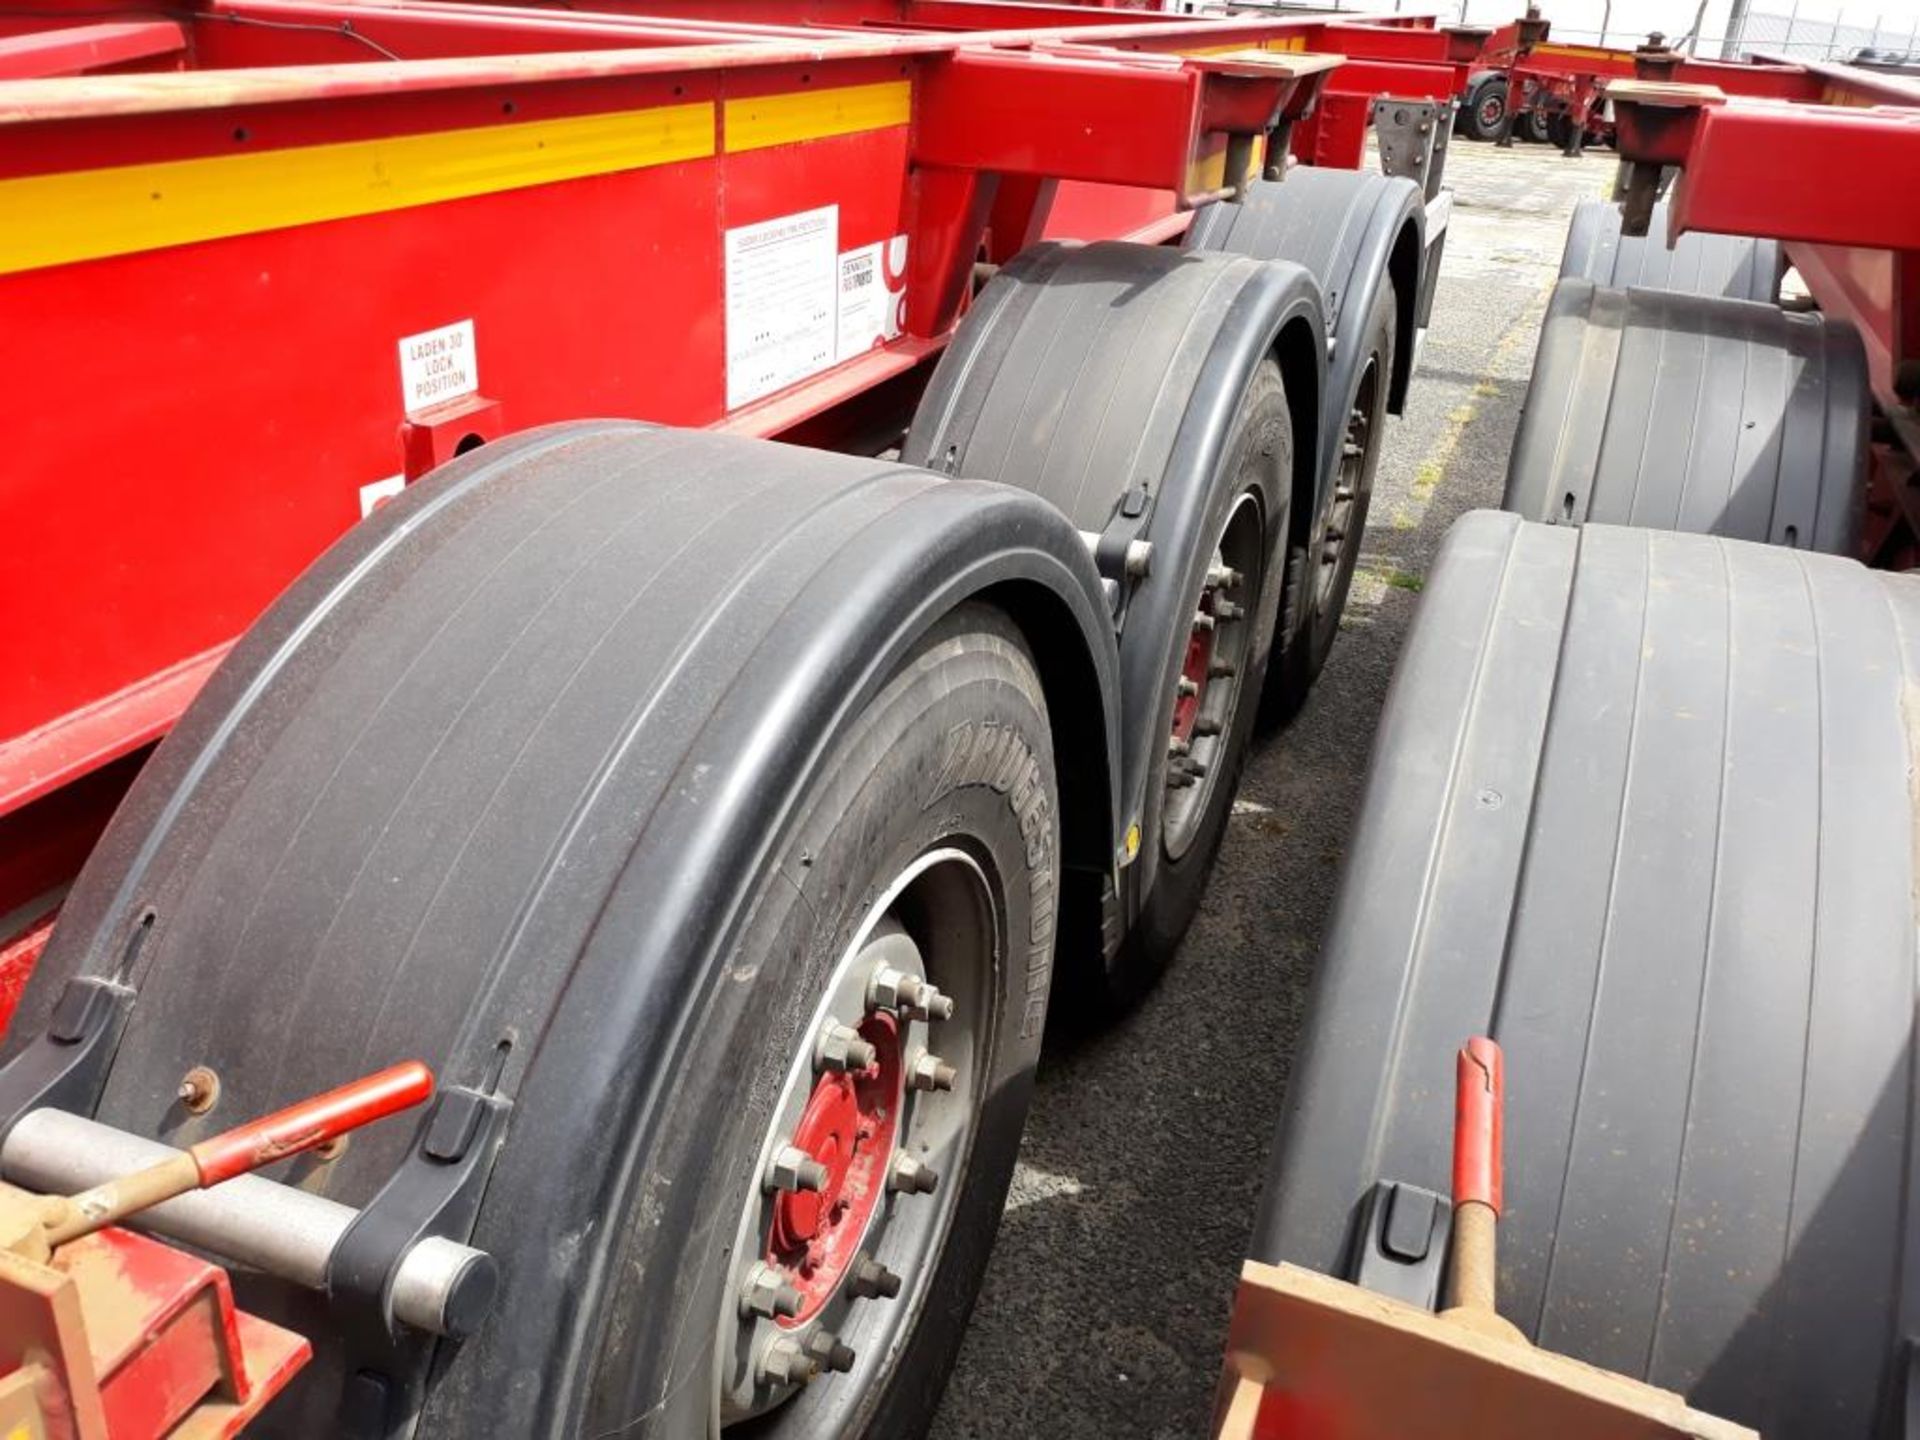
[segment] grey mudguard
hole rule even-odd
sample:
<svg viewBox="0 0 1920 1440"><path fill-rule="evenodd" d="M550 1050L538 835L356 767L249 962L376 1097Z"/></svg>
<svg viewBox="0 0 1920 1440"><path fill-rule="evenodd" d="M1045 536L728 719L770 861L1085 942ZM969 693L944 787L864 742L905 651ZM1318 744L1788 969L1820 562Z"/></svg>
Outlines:
<svg viewBox="0 0 1920 1440"><path fill-rule="evenodd" d="M1583 200L1577 205L1571 222L1559 274L1574 276L1612 287L1640 287L1768 303L1777 303L1783 264L1779 241L1705 232L1690 232L1669 243L1669 201L1656 203L1646 236L1622 236L1620 206L1604 200Z"/></svg>
<svg viewBox="0 0 1920 1440"><path fill-rule="evenodd" d="M1913 1333L1915 896L1912 734L1920 685L1920 578L1872 572L1848 560L1713 538L1599 526L1570 531L1481 511L1456 523L1428 582L1383 719L1252 1246L1254 1257L1340 1271L1357 1202L1376 1179L1448 1190L1453 1053L1468 1035L1490 1032L1506 1050L1505 1199L1498 1268L1501 1311L1544 1346L1687 1393L1702 1408L1799 1440L1863 1438L1907 1363L1903 1337Z"/></svg>
<svg viewBox="0 0 1920 1440"><path fill-rule="evenodd" d="M1171 703L1170 678L1191 627L1191 598L1211 557L1212 536L1200 534L1236 409L1258 364L1273 355L1284 375L1295 438L1295 485L1311 482L1325 337L1319 289L1303 267L1111 242L1082 246L1043 244L1023 252L990 283L936 370L903 447L903 460L945 473L989 477L1045 498L1082 531L1099 533L1118 521L1127 492L1144 489L1143 534L1154 547L1152 574L1128 605L1120 657L1121 699L1130 722L1122 732L1125 814L1140 815L1153 762L1164 755L1163 726L1145 721Z"/></svg>
<svg viewBox="0 0 1920 1440"><path fill-rule="evenodd" d="M1403 409L1416 349L1415 336L1424 263L1425 210L1419 186L1411 179L1358 171L1302 166L1289 171L1283 182L1255 181L1242 202L1207 205L1197 214L1184 243L1188 250L1216 251L1299 264L1318 280L1324 294L1331 354L1321 434L1337 438L1344 433L1345 409L1353 385L1348 360L1358 351L1380 281L1391 276L1396 290L1396 355L1387 408L1398 415Z"/></svg>
<svg viewBox="0 0 1920 1440"><path fill-rule="evenodd" d="M501 1294L488 1323L453 1355L443 1346L428 1412L430 1434L575 1434L597 1306L646 1153L699 1044L694 1016L732 972L728 944L830 748L916 638L961 599L998 603L1027 630L1047 691L1062 778L1061 815L1068 862L1112 872L1117 658L1099 582L1081 539L1054 509L1012 488L762 442L617 422L585 422L527 432L473 452L420 483L331 548L245 636L150 762L76 885L14 1029L32 1031L67 975L123 973L139 994L97 1110L100 1120L179 1144L404 1057L426 1060L444 1085L497 1083L514 1108L471 1240L501 1261ZM317 1178L335 1200L364 1204L414 1142L411 1118L374 1125ZM338 1434L338 1327L308 1311L317 1360L274 1411L283 1429ZM221 1115L196 1120L173 1102L180 1075L198 1063L222 1076ZM315 1301L271 1287L248 1298L275 1314ZM128 946L154 916L136 959Z"/></svg>
<svg viewBox="0 0 1920 1440"><path fill-rule="evenodd" d="M1852 326L1815 314L1789 314L1772 305L1646 289L1614 289L1567 277L1553 290L1511 455L1503 507L1530 519L1573 525L1592 521L1714 534L1836 553L1851 552L1861 516L1869 407L1864 352Z"/></svg>

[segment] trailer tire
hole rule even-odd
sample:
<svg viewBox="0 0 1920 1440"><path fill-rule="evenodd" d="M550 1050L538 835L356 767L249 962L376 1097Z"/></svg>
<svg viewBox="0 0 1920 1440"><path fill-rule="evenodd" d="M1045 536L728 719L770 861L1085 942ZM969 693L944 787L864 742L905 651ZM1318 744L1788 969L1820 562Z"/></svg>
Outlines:
<svg viewBox="0 0 1920 1440"><path fill-rule="evenodd" d="M1460 132L1469 139L1487 141L1498 140L1506 114L1507 79L1504 74L1497 72L1482 77L1470 85L1465 103L1461 107L1459 123Z"/></svg>
<svg viewBox="0 0 1920 1440"><path fill-rule="evenodd" d="M1137 537L1153 547L1145 577L1108 574L1118 594L1129 859L1104 953L1061 957L1086 1015L1110 1015L1133 1004L1163 970L1194 915L1240 774L1278 617L1283 543L1291 500L1310 479L1325 352L1318 289L1300 266L1104 242L1083 247L1037 245L1009 262L988 285L939 364L908 435L902 458L945 473L986 477L1033 491L1057 506L1079 530L1118 550ZM1214 673L1216 647L1232 654Z"/></svg>
<svg viewBox="0 0 1920 1440"><path fill-rule="evenodd" d="M1851 326L1817 314L1791 314L1771 305L1660 290L1604 288L1571 276L1558 282L1550 301L1511 454L1503 507L1530 519L1559 524L1599 522L1708 533L1836 553L1850 553L1858 531L1863 498L1869 401L1863 348Z"/></svg>
<svg viewBox="0 0 1920 1440"><path fill-rule="evenodd" d="M1516 131L1522 139L1542 144L1549 143L1552 137L1551 117L1537 101L1521 111L1516 124Z"/></svg>
<svg viewBox="0 0 1920 1440"><path fill-rule="evenodd" d="M1287 722L1303 707L1333 648L1361 549L1386 426L1386 400L1395 357L1395 296L1392 281L1384 282L1377 293L1359 353L1362 360L1352 378L1346 422L1338 436L1340 449L1332 459L1333 478L1321 500L1320 513L1301 516L1289 538L1280 638L1262 695L1260 722L1269 728ZM1347 454L1349 446L1358 446L1358 454Z"/></svg>
<svg viewBox="0 0 1920 1440"><path fill-rule="evenodd" d="M1470 1035L1489 1034L1506 1050L1505 1187L1499 1244L1500 1311L1543 1347L1683 1393L1696 1406L1786 1440L1868 1440L1912 1353L1905 1329L1889 1322L1912 1304L1914 1279L1899 1266L1920 1215L1912 1167L1916 945L1916 688L1920 683L1920 577L1871 571L1851 560L1710 537L1592 525L1576 532L1480 511L1454 523L1433 565L1383 711L1249 1250L1253 1259L1352 1275L1361 1256L1395 1279L1437 1276L1444 1243L1371 1245L1358 1232L1362 1203L1379 1183L1418 1187L1444 1207L1451 1174L1454 1054Z"/></svg>
<svg viewBox="0 0 1920 1440"><path fill-rule="evenodd" d="M1580 201L1570 223L1559 273L1561 277L1578 276L1601 286L1620 288L1639 287L1770 303L1778 302L1782 265L1779 241L1694 231L1668 246L1668 200L1656 204L1645 236L1623 236L1620 206L1600 199Z"/></svg>
<svg viewBox="0 0 1920 1440"><path fill-rule="evenodd" d="M1320 446L1312 490L1296 493L1289 544L1286 602L1277 649L1262 698L1261 723L1269 728L1297 714L1330 654L1364 534L1364 523L1389 413L1401 412L1409 385L1425 256L1423 204L1418 186L1404 178L1307 168L1280 182L1258 182L1240 203L1210 206L1197 218L1186 239L1187 248L1298 262L1319 278L1327 300L1332 351L1319 425ZM1347 457L1348 444L1361 444L1361 456Z"/></svg>
<svg viewBox="0 0 1920 1440"><path fill-rule="evenodd" d="M804 1401L813 1410L850 1405L831 1433L908 1433L932 1410L979 1277L1011 1166L1046 1012L1063 862L1105 871L1112 858L1118 663L1100 584L1080 537L1053 509L1014 489L757 441L617 422L584 422L510 436L445 465L339 541L252 627L148 764L78 881L20 1013L44 1017L69 976L109 976L138 997L92 1108L103 1122L180 1145L394 1059L413 1057L507 1118L454 1231L499 1263L499 1300L459 1345L389 1334L383 1300L328 1270L329 1299L261 1274L235 1273L245 1306L312 1336L316 1357L274 1409L283 1429L335 1434L348 1407L365 1433L476 1434L704 1434L723 1404L719 1370L737 1228L758 1212L760 1133L818 1061L810 990L831 974L868 1019L867 943L879 937L955 999L950 1020L872 998L897 1021L879 1056L913 1067L910 1047L954 1047L923 1096L891 1105L912 1153L946 1173L919 1220L865 1233L908 1279L898 1299L869 1307L906 1318ZM338 1158L294 1176L368 1212L441 1183L444 1130L427 1117L371 1126ZM193 1116L174 1100L186 1056L221 1075L220 1112ZM857 1347L865 1331L821 1310Z"/></svg>

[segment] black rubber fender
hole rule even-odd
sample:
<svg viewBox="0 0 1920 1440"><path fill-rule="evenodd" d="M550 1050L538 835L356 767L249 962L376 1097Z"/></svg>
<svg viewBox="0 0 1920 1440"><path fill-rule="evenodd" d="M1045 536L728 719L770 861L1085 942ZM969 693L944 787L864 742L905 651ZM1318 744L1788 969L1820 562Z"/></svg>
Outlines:
<svg viewBox="0 0 1920 1440"><path fill-rule="evenodd" d="M1863 503L1870 396L1859 334L1844 321L1753 302L1648 289L1613 289L1571 276L1559 281L1550 300L1512 449L1503 506L1529 519L1567 524L1595 521L1706 533L1849 554L1857 537Z"/></svg>
<svg viewBox="0 0 1920 1440"><path fill-rule="evenodd" d="M1559 274L1584 278L1602 286L1651 288L1776 304L1784 265L1779 241L1707 232L1689 232L1669 245L1669 202L1663 198L1655 206L1646 236L1623 236L1620 206L1612 202L1591 199L1579 202L1571 220Z"/></svg>
<svg viewBox="0 0 1920 1440"><path fill-rule="evenodd" d="M1396 288L1396 356L1388 397L1389 413L1403 414L1414 361L1425 256L1425 207L1419 186L1411 179L1366 172L1303 166L1291 170L1284 181L1254 181L1242 202L1210 204L1197 214L1184 243L1189 250L1217 251L1301 264L1319 281L1324 295L1331 352L1320 435L1335 445L1344 428L1345 408L1333 410L1352 391L1351 357L1364 333L1381 279L1390 277Z"/></svg>
<svg viewBox="0 0 1920 1440"><path fill-rule="evenodd" d="M1192 619L1185 602L1208 563L1212 537L1199 538L1234 410L1260 362L1279 356L1295 433L1295 487L1310 476L1325 364L1320 289L1302 267L1110 242L1084 246L1041 244L1021 253L988 284L929 384L902 451L903 461L946 473L988 476L1040 495L1083 531L1103 533L1118 515L1125 492L1144 485L1148 496L1146 536L1154 547L1154 569L1127 607L1120 673L1124 816L1140 818L1153 764L1164 751L1164 733L1144 719L1158 713L1176 638L1186 636ZM1028 405L1031 376L1001 369L1038 305L1063 307L1055 349L1021 348L1020 365L1066 365L1088 404L1075 408L1063 387L1058 411L982 426L982 415ZM1095 293L1107 300L1097 314L1082 302Z"/></svg>
<svg viewBox="0 0 1920 1440"><path fill-rule="evenodd" d="M1685 1393L1695 1405L1787 1440L1843 1440L1875 1434L1876 1407L1905 1378L1915 1299L1907 1255L1914 1231L1916 920L1913 696L1920 681L1920 578L1870 571L1852 560L1711 537L1592 525L1576 531L1479 511L1458 521L1442 544L1395 675L1319 967L1251 1249L1255 1258L1341 1272L1359 1200L1376 1180L1449 1191L1454 1053L1469 1035L1488 1032L1506 1049L1505 1194L1499 1241L1500 1312L1545 1347Z"/></svg>
<svg viewBox="0 0 1920 1440"><path fill-rule="evenodd" d="M76 885L14 1028L16 1041L40 1022L66 976L121 973L139 994L96 1111L101 1120L179 1145L405 1056L426 1060L445 1084L497 1085L514 1110L472 1239L502 1263L500 1301L476 1337L437 1356L430 1434L575 1434L589 1321L616 1262L603 1217L672 1198L633 1164L696 1044L695 1016L730 975L728 944L748 908L747 890L834 740L919 636L969 598L991 603L1019 623L1043 674L1060 762L1064 857L1110 875L1116 841L1118 661L1103 594L1082 540L1053 507L1014 488L733 437L599 420L530 431L470 453L413 487L331 548L242 639L144 771ZM368 1128L324 1172L294 1171L337 1200L363 1205L414 1142L406 1120ZM325 1319L305 1325L320 1349L295 1398L276 1407L275 1433L337 1433L339 1353ZM173 1099L182 1073L197 1063L222 1076L219 1119L187 1116Z"/></svg>

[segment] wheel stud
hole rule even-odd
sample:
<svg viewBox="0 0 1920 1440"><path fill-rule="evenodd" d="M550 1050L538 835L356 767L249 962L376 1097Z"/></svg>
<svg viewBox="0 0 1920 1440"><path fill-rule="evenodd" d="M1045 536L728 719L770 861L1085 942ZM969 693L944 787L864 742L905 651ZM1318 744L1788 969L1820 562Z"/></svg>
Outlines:
<svg viewBox="0 0 1920 1440"><path fill-rule="evenodd" d="M1242 578L1239 572L1223 564L1214 564L1209 567L1205 582L1208 587L1223 589L1232 589L1238 586Z"/></svg>
<svg viewBox="0 0 1920 1440"><path fill-rule="evenodd" d="M1222 730L1222 725L1219 719L1204 716L1196 719L1192 728L1192 735L1197 738L1205 738L1219 735Z"/></svg>
<svg viewBox="0 0 1920 1440"><path fill-rule="evenodd" d="M902 1278L874 1259L869 1252L861 1251L856 1256L850 1269L847 1285L849 1294L856 1298L894 1298L900 1293Z"/></svg>
<svg viewBox="0 0 1920 1440"><path fill-rule="evenodd" d="M876 1048L851 1027L829 1021L818 1037L815 1048L815 1069L838 1073L865 1071L876 1062L877 1056Z"/></svg>
<svg viewBox="0 0 1920 1440"><path fill-rule="evenodd" d="M957 1068L922 1048L912 1058L906 1077L908 1088L921 1091L952 1091L957 1079Z"/></svg>
<svg viewBox="0 0 1920 1440"><path fill-rule="evenodd" d="M856 1358L856 1352L831 1331L818 1330L814 1332L806 1341L806 1349L810 1358L826 1371L844 1373L851 1370Z"/></svg>
<svg viewBox="0 0 1920 1440"><path fill-rule="evenodd" d="M1200 632L1210 632L1214 630L1216 625L1216 616L1204 611L1198 611L1193 619L1192 630Z"/></svg>
<svg viewBox="0 0 1920 1440"><path fill-rule="evenodd" d="M1182 697L1190 697L1196 695L1199 687L1195 681L1183 675L1177 680L1177 694Z"/></svg>
<svg viewBox="0 0 1920 1440"><path fill-rule="evenodd" d="M1353 500L1355 495L1354 487L1347 485L1336 485L1333 498L1336 503L1344 503Z"/></svg>
<svg viewBox="0 0 1920 1440"><path fill-rule="evenodd" d="M825 1187L828 1175L826 1167L805 1151L790 1145L782 1145L776 1149L764 1180L764 1188L770 1191L796 1191L819 1192Z"/></svg>
<svg viewBox="0 0 1920 1440"><path fill-rule="evenodd" d="M886 1183L889 1192L903 1194L924 1194L933 1192L938 1182L937 1172L914 1157L903 1152L895 1157L889 1169Z"/></svg>
<svg viewBox="0 0 1920 1440"><path fill-rule="evenodd" d="M741 1298L741 1315L765 1318L783 1317L790 1318L798 1316L803 1304L803 1295L776 1267L764 1261L757 1261L749 1270Z"/></svg>
<svg viewBox="0 0 1920 1440"><path fill-rule="evenodd" d="M804 1351L799 1343L790 1338L782 1336L771 1341L763 1352L759 1367L759 1377L762 1383L770 1385L807 1384L818 1374L818 1362Z"/></svg>
<svg viewBox="0 0 1920 1440"><path fill-rule="evenodd" d="M1171 739L1168 752L1170 757L1176 758L1186 756L1190 751L1190 742L1186 739L1177 736Z"/></svg>
<svg viewBox="0 0 1920 1440"><path fill-rule="evenodd" d="M1343 443L1342 450L1343 459L1359 459L1364 453L1363 447L1355 442L1349 441Z"/></svg>
<svg viewBox="0 0 1920 1440"><path fill-rule="evenodd" d="M1234 676L1237 672L1236 666L1230 661L1216 659L1209 666L1209 678L1225 678Z"/></svg>
<svg viewBox="0 0 1920 1440"><path fill-rule="evenodd" d="M1192 781L1204 778L1208 771L1208 767L1205 762L1192 759L1185 761L1184 772Z"/></svg>
<svg viewBox="0 0 1920 1440"><path fill-rule="evenodd" d="M952 1018L954 1001L934 985L918 976L883 964L876 967L868 983L867 1002L869 1007L892 1009L910 1019L937 1021Z"/></svg>
<svg viewBox="0 0 1920 1440"><path fill-rule="evenodd" d="M1191 787L1195 782L1194 777L1185 770L1176 768L1169 771L1166 781L1167 787L1176 789Z"/></svg>
<svg viewBox="0 0 1920 1440"><path fill-rule="evenodd" d="M1231 622L1242 618L1244 613L1243 608L1231 601L1223 599L1216 599L1214 607L1214 614L1216 619L1221 622Z"/></svg>

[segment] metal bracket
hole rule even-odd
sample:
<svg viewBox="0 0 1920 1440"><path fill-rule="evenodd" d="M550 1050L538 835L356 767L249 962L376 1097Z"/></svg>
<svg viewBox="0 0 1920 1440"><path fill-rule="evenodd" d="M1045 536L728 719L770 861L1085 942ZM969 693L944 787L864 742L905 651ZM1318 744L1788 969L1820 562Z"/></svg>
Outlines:
<svg viewBox="0 0 1920 1440"><path fill-rule="evenodd" d="M53 1108L91 1117L94 1112L135 999L134 989L102 977L80 976L68 981L53 1009L46 1030L0 1070L0 1146L17 1121L36 1109Z"/></svg>
<svg viewBox="0 0 1920 1440"><path fill-rule="evenodd" d="M1425 198L1432 201L1439 193L1457 101L1409 100L1388 98L1375 101L1372 106L1372 121L1378 141L1382 170L1386 175L1412 178L1421 186Z"/></svg>
<svg viewBox="0 0 1920 1440"><path fill-rule="evenodd" d="M328 1292L344 1328L346 1360L340 1410L341 1434L354 1440L387 1440L412 1434L424 1398L424 1380L434 1341L395 1322L394 1287L400 1259L423 1238L435 1236L468 1241L513 1108L510 1100L496 1093L457 1086L443 1088L421 1127L415 1147L335 1247L328 1267ZM471 1264L447 1293L444 1333L455 1340L473 1332L490 1308L498 1285L498 1271L490 1256Z"/></svg>
<svg viewBox="0 0 1920 1440"><path fill-rule="evenodd" d="M1361 1201L1352 1254L1345 1268L1346 1278L1363 1287L1430 1310L1437 1309L1452 1227L1452 1206L1446 1197L1412 1184L1382 1181L1375 1184Z"/></svg>

